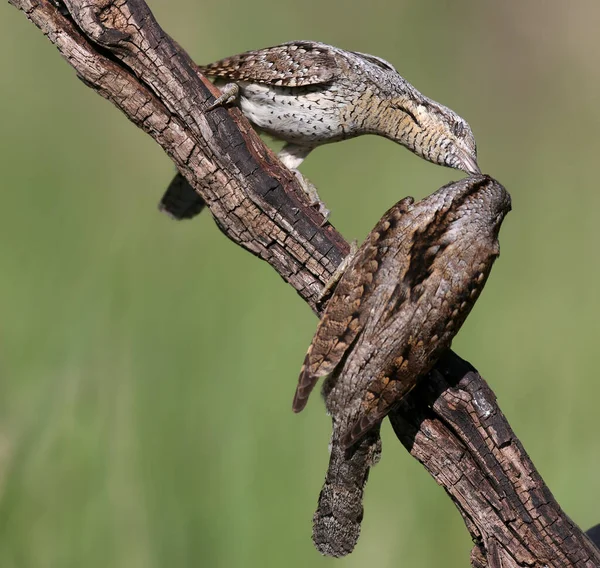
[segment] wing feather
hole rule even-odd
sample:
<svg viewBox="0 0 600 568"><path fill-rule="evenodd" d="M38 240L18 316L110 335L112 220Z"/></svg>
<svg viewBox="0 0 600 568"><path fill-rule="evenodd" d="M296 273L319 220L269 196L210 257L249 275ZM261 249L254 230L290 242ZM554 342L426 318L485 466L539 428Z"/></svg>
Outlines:
<svg viewBox="0 0 600 568"><path fill-rule="evenodd" d="M370 313L368 304L371 299L379 264L380 246L392 228L409 209L413 202L412 198L406 198L389 210L371 232L344 273L337 286L321 320L305 357L293 403L293 410L298 413L305 407L311 392L319 378L328 375L336 368L363 328Z"/></svg>
<svg viewBox="0 0 600 568"><path fill-rule="evenodd" d="M214 63L199 67L200 71L210 77L218 77L233 81L243 81L290 87L298 87L326 83L331 81L340 73L339 56L326 45L308 41L298 41L254 51L250 51L223 59Z"/></svg>
<svg viewBox="0 0 600 568"><path fill-rule="evenodd" d="M363 410L361 415L350 427L342 442L345 447L349 448L362 439L368 431L383 420L398 401L408 394L416 386L418 377L414 372L407 372L406 366L402 367L387 377L374 381L363 400Z"/></svg>

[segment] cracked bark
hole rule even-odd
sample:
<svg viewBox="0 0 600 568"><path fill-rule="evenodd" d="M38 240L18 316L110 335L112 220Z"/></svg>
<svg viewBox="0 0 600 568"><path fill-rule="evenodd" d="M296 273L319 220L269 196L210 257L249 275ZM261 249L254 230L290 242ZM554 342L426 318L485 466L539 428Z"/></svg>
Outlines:
<svg viewBox="0 0 600 568"><path fill-rule="evenodd" d="M129 119L153 137L205 201L220 229L232 240L269 263L318 314L316 302L321 288L350 249L346 240L330 225L322 226L323 219L309 205L295 177L276 160L237 109L217 109L209 113L203 112L217 91L199 72L187 54L159 27L144 0L66 0L62 3L48 0L8 0L40 28L85 83L122 110ZM400 441L446 491L459 510L474 541L470 564L475 567L600 566L600 551L563 512L544 483L496 403L495 396L476 370L451 351L389 418Z"/></svg>

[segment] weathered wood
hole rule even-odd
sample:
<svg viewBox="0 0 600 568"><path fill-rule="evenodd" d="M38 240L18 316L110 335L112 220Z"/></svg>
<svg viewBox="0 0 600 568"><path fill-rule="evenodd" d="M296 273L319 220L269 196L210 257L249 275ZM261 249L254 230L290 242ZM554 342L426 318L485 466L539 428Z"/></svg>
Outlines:
<svg viewBox="0 0 600 568"><path fill-rule="evenodd" d="M218 225L232 240L268 262L295 288L314 310L321 283L329 278L350 247L331 225L322 226L323 218L309 204L295 176L283 166L261 140L238 110L218 108L208 114L203 111L213 99L215 88L196 71L196 67L184 51L159 27L145 2L132 0L84 2L71 0L65 3L73 19L66 17L48 0L10 0L11 4L21 9L51 40L85 83L122 110L129 119L153 137L173 160L180 171L205 200Z"/></svg>
<svg viewBox="0 0 600 568"><path fill-rule="evenodd" d="M579 566L583 567L600 566L600 552L562 510L534 466L497 404L495 396L487 384L471 365L450 351L438 363L435 370L404 400L400 407L390 418L397 436L413 456L420 461L439 484L443 486L461 513L475 543L472 558L472 566L486 566L482 559L487 557L487 565L509 567Z"/></svg>
<svg viewBox="0 0 600 568"><path fill-rule="evenodd" d="M350 247L332 225L321 226L323 219L309 205L294 176L277 161L236 108L203 112L217 91L201 76L187 54L159 27L144 0L65 0L64 5L46 0L8 0L43 31L85 83L122 110L129 119L153 137L206 202L219 227L232 240L268 262L317 313L316 300L321 289ZM450 352L390 418L400 440L446 490L461 513L476 544L471 556L472 566L586 566L600 566L600 552L560 509L496 404L492 391L470 365Z"/></svg>

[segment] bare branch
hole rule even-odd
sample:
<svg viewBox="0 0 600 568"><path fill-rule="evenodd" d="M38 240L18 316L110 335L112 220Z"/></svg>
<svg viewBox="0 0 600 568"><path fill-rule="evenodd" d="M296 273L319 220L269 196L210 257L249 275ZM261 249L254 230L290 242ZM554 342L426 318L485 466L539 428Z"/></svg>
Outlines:
<svg viewBox="0 0 600 568"><path fill-rule="evenodd" d="M481 566L482 549L490 566L582 566L600 566L600 552L562 510L534 466L497 404L495 394L472 366L451 351L438 362L435 370L408 396L390 418L397 436L414 457L420 461L439 484L443 486L459 510L476 544L472 556L473 566Z"/></svg>
<svg viewBox="0 0 600 568"><path fill-rule="evenodd" d="M67 2L68 9L82 28L63 15L49 0L11 0L11 4L21 9L50 39L84 82L122 110L130 120L150 134L173 160L180 171L205 200L220 228L234 241L271 264L316 311L316 301L323 282L328 280L349 249L348 243L329 225L322 227L323 217L308 204L295 176L276 159L237 109L218 109L206 114L202 111L212 99L214 87L196 72L196 67L187 55L157 24L145 3L140 1L114 2Z"/></svg>

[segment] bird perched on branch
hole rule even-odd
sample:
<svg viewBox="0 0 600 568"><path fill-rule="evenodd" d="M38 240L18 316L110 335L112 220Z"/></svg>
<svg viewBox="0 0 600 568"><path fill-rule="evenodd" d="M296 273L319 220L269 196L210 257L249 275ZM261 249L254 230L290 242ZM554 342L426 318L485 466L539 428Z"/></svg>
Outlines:
<svg viewBox="0 0 600 568"><path fill-rule="evenodd" d="M401 76L389 62L375 56L344 50L321 43L309 41L295 41L281 45L240 54L198 68L201 72L215 80L215 85L222 87L222 95L209 107L209 111L221 105L237 104L243 113L256 128L286 143L279 155L280 160L297 174L311 200L327 216L328 212L311 184L297 172L297 168L311 151L318 146L367 134L376 134L397 142L428 161L474 174L480 173L474 136L467 122L450 109L426 97ZM175 218L188 218L196 215L202 208L202 200L190 186L175 184L165 195L160 207Z"/></svg>
<svg viewBox="0 0 600 568"><path fill-rule="evenodd" d="M510 209L510 196L500 184L486 176L473 176L444 187L416 204L411 197L401 200L385 214L350 261L325 309L304 361L293 403L293 411L301 412L319 378L327 377L323 389L326 405L333 422L329 467L314 519L313 539L320 552L331 556L342 556L351 552L358 538L363 515L362 498L370 467L378 461L380 452L379 430L381 422L433 366L452 341L477 300L499 252L498 233L503 220Z"/></svg>

